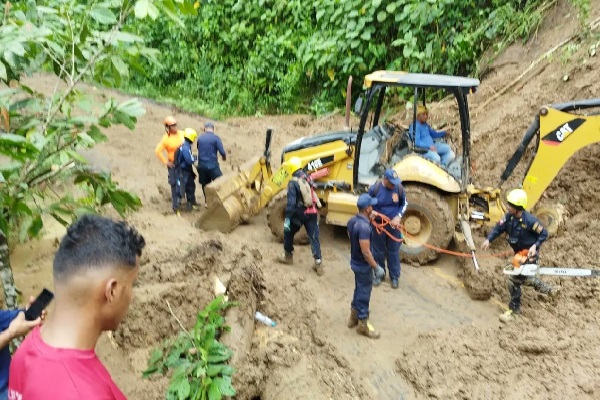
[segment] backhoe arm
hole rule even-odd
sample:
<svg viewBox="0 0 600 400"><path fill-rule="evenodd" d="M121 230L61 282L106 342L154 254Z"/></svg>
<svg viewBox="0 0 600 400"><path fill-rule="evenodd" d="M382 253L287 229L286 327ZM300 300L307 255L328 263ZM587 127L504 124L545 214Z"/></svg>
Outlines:
<svg viewBox="0 0 600 400"><path fill-rule="evenodd" d="M523 155L526 148L537 134L537 146L532 160L526 171L523 181L523 189L528 193L528 203L527 210L531 210L536 205L543 193L572 155L581 149L589 145L600 141L600 115L578 115L567 112L575 110L600 107L600 98L559 104L543 108L527 131L519 147L510 160L501 178L501 184L508 178Z"/></svg>

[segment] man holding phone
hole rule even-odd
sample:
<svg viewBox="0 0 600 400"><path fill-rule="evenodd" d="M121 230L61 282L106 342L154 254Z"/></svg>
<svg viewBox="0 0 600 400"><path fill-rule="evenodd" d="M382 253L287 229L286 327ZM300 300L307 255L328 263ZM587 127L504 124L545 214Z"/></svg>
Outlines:
<svg viewBox="0 0 600 400"><path fill-rule="evenodd" d="M33 328L40 325L46 313L42 312L41 316L31 321L26 320L23 308L14 310L0 310L0 396L0 400L7 400L8 393L9 368L11 360L9 345L12 340L26 335ZM35 298L30 296L30 302L26 309L29 309Z"/></svg>
<svg viewBox="0 0 600 400"><path fill-rule="evenodd" d="M53 262L54 293L55 308L41 328L35 328L15 353L10 368L8 400L64 399L126 399L96 355L94 350L102 332L116 329L127 313L132 297L133 285L139 272L139 262L145 243L144 238L133 228L122 222L118 222L96 215L85 215L69 227L61 242Z"/></svg>

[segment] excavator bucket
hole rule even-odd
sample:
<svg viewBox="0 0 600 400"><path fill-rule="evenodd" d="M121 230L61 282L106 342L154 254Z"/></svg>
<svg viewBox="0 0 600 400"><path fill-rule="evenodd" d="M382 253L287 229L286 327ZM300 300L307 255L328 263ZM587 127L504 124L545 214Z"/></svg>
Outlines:
<svg viewBox="0 0 600 400"><path fill-rule="evenodd" d="M238 171L225 174L206 186L205 190L207 209L201 216L198 222L198 227L207 230L217 230L225 233L229 233L242 223L246 222L261 210L261 193L264 188L264 184L271 178L271 169L269 161L272 130L268 129L264 156L256 157L239 166Z"/></svg>

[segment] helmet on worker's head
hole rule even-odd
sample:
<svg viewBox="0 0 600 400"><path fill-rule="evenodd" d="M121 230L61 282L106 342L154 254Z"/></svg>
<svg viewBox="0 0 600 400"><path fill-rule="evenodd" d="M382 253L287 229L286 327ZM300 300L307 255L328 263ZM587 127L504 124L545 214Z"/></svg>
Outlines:
<svg viewBox="0 0 600 400"><path fill-rule="evenodd" d="M428 111L427 107L423 105L419 105L418 107L417 105L417 111L416 115L419 115L423 113L428 113Z"/></svg>
<svg viewBox="0 0 600 400"><path fill-rule="evenodd" d="M198 135L196 131L192 128L186 128L184 132L184 138L185 138L191 141L189 142L194 142L196 139Z"/></svg>
<svg viewBox="0 0 600 400"><path fill-rule="evenodd" d="M515 189L508 193L507 197L507 201L509 205L518 210L526 209L527 205L527 193L522 189Z"/></svg>
<svg viewBox="0 0 600 400"><path fill-rule="evenodd" d="M302 168L302 162L300 158L298 157L293 157L288 160L285 163L286 168L288 173L291 174Z"/></svg>
<svg viewBox="0 0 600 400"><path fill-rule="evenodd" d="M176 119L172 116L167 116L164 120L164 126L167 127L172 125L176 125L177 123Z"/></svg>

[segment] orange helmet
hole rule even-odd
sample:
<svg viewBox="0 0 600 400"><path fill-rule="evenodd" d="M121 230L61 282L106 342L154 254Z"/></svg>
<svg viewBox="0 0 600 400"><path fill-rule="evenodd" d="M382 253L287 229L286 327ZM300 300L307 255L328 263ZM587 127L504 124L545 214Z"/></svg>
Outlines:
<svg viewBox="0 0 600 400"><path fill-rule="evenodd" d="M164 126L168 126L177 124L177 123L176 119L172 116L167 116L164 120Z"/></svg>

